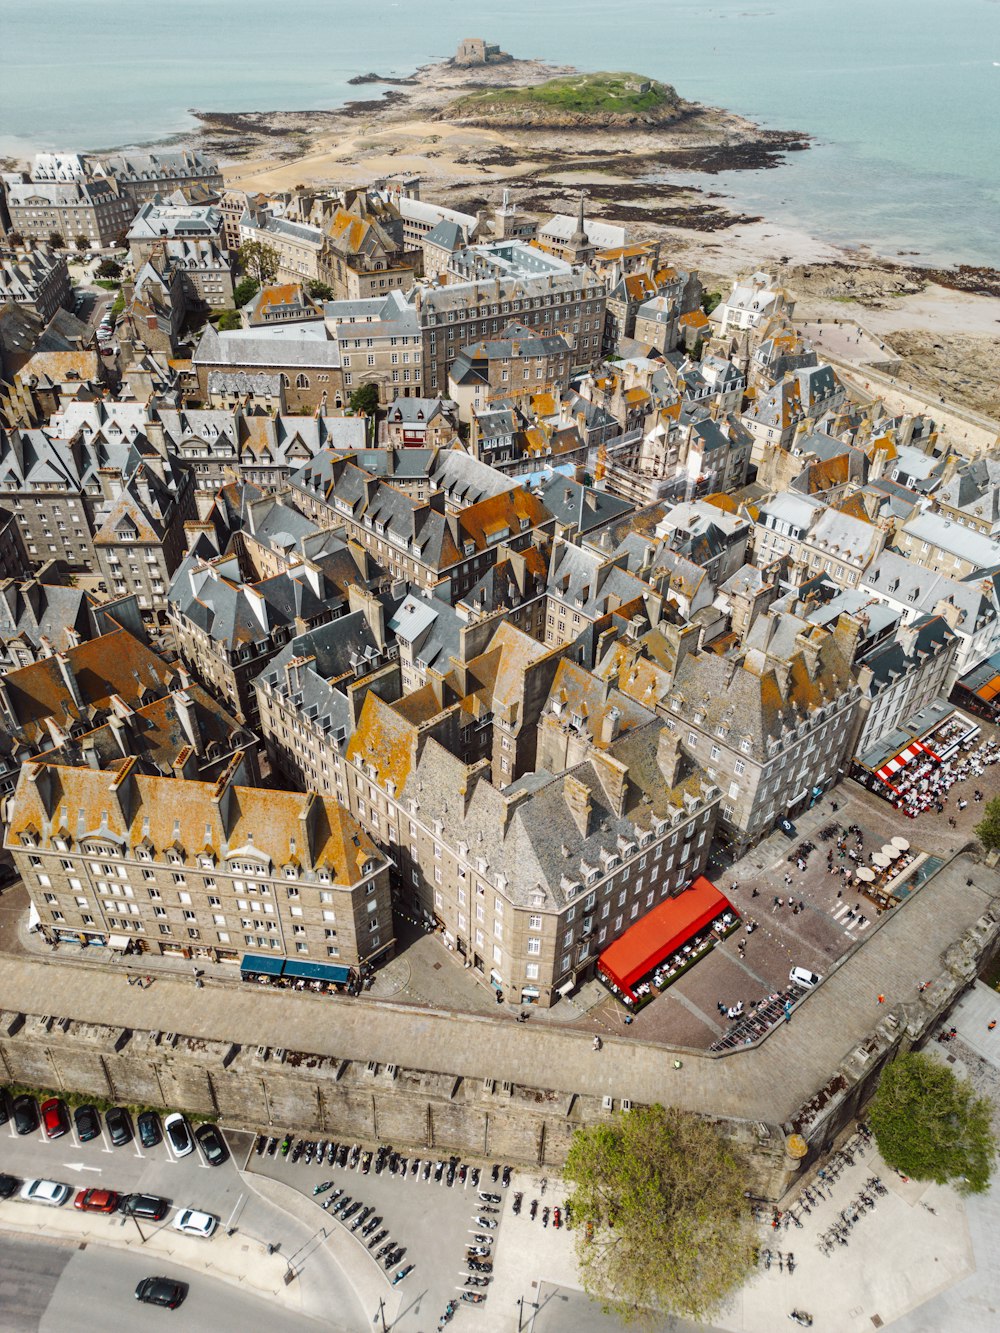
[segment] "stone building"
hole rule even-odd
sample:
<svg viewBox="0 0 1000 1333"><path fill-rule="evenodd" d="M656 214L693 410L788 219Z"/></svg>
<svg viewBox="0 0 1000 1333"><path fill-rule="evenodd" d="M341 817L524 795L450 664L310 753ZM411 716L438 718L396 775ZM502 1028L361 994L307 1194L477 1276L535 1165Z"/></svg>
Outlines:
<svg viewBox="0 0 1000 1333"><path fill-rule="evenodd" d="M37 911L46 938L79 937L117 947L139 944L143 951L236 961L245 950L359 966L390 955L394 943L387 860L341 805L315 794L264 790L243 785L243 758L239 753L216 782L138 774L134 758L113 772L38 762L26 767L9 806L5 841Z"/></svg>
<svg viewBox="0 0 1000 1333"><path fill-rule="evenodd" d="M28 250L0 250L0 305L10 302L33 312L47 323L59 309L71 306L71 290L65 258L52 252L47 246L41 245Z"/></svg>
<svg viewBox="0 0 1000 1333"><path fill-rule="evenodd" d="M197 189L209 193L220 193L223 187L222 173L216 160L200 150L184 146L174 149L157 149L153 151L130 150L109 154L69 154L43 153L35 155L31 170L31 180L36 182L85 181L104 178L115 183L123 199L127 201L130 214L157 194L166 195L180 189L192 193Z"/></svg>
<svg viewBox="0 0 1000 1333"><path fill-rule="evenodd" d="M755 621L742 645L723 657L709 651L686 654L676 667L672 688L663 710L683 750L704 767L721 790L720 833L735 848L743 850L767 834L781 816L793 819L845 774L852 754L860 711L860 695L851 667L854 635L820 628L792 614L768 612Z"/></svg>
<svg viewBox="0 0 1000 1333"><path fill-rule="evenodd" d="M12 232L27 240L49 242L50 237L58 237L64 247L74 246L79 236L92 248L111 248L121 244L132 215L131 205L121 194L114 182L98 179L93 181L57 183L7 183L6 192Z"/></svg>
<svg viewBox="0 0 1000 1333"><path fill-rule="evenodd" d="M448 586L452 599L467 592L495 560L501 544L518 551L552 530L553 518L531 491L509 487L456 513L448 513L445 492L437 491L421 502L349 462L321 461L301 469L289 482L293 497L303 512L329 525L342 526L347 537L361 546L393 576L427 589Z"/></svg>
<svg viewBox="0 0 1000 1333"><path fill-rule="evenodd" d="M562 334L571 347L574 367L590 368L600 357L606 295L604 285L586 268L579 271L517 241L474 247L455 256L452 267L454 275L445 286L417 288L412 298L422 332L425 393L435 394L445 390L449 368L462 348L499 333L514 319L541 337Z"/></svg>
<svg viewBox="0 0 1000 1333"><path fill-rule="evenodd" d="M346 595L337 595L318 566L303 560L287 572L245 582L237 555L206 559L197 554L186 555L169 588L167 611L181 656L202 683L230 708L239 720L253 720L257 704L252 683L263 667L292 636L337 618L346 611Z"/></svg>
<svg viewBox="0 0 1000 1333"><path fill-rule="evenodd" d="M718 801L718 789L684 764L670 734L655 724L591 749L585 759L564 773L528 770L501 790L499 768L486 757L470 763L462 757L445 720L411 721L412 710L389 705L369 691L346 753L352 810L397 864L397 904L435 923L457 958L502 996L547 1007L591 975L600 950L656 902L685 888L704 866L709 851ZM519 643L525 637L508 630L506 648L498 648L501 702L505 677L521 677ZM493 753L498 754L518 711L495 710Z"/></svg>
<svg viewBox="0 0 1000 1333"><path fill-rule="evenodd" d="M110 479L107 499L96 515L93 542L97 566L113 596L134 594L145 619L153 623L165 623L167 596L171 578L182 558L186 545L184 524L197 516L193 475L186 467L171 469L170 483L144 462L125 480Z"/></svg>
<svg viewBox="0 0 1000 1333"><path fill-rule="evenodd" d="M305 323L296 326L293 338L290 331L281 329L245 329L217 332L211 325L207 326L193 353L192 365L196 380L197 403L205 407L211 398L209 386L211 376L220 372L227 376L241 372L254 375L261 374L279 377L285 404L290 412L314 412L331 407L342 407L345 400L340 350L337 342L329 338L324 324Z"/></svg>

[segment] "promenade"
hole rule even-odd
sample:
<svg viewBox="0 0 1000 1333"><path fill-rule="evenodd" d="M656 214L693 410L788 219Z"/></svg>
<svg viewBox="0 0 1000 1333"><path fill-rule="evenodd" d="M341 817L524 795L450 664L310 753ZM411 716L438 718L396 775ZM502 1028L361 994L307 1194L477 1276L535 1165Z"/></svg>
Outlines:
<svg viewBox="0 0 1000 1333"><path fill-rule="evenodd" d="M862 944L846 956L794 1015L759 1046L719 1057L611 1035L595 1053L589 1033L473 1014L452 1013L361 998L335 998L209 985L196 989L191 978L160 976L149 988L128 987L124 975L60 960L0 956L0 1006L9 1013L47 1015L128 1028L178 1032L191 1037L249 1046L266 1045L365 1063L369 1061L481 1080L487 1078L564 1093L666 1102L691 1110L744 1120L786 1122L873 1029L900 1005L921 1003L918 986L942 973L944 952L989 909L996 890L996 873L961 855L948 862L926 886L878 923Z"/></svg>

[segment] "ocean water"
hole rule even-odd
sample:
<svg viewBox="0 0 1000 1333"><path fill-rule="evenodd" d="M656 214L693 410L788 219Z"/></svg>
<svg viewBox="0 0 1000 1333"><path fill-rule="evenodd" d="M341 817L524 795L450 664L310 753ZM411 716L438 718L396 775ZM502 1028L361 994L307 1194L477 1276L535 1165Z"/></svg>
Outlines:
<svg viewBox="0 0 1000 1333"><path fill-rule="evenodd" d="M1000 0L721 0L699 5L680 0L513 0L473 19L455 0L369 0L364 6L342 0L22 0L0 0L0 153L26 153L41 148L89 149L152 141L192 126L189 108L228 110L322 108L379 91L349 88L349 77L369 70L398 75L452 52L460 37L482 35L514 53L594 69L631 69L674 84L684 97L730 108L768 126L809 132L817 145L776 169L690 179L729 198L733 205L842 244L868 244L882 252L915 251L926 261L1000 265Z"/></svg>

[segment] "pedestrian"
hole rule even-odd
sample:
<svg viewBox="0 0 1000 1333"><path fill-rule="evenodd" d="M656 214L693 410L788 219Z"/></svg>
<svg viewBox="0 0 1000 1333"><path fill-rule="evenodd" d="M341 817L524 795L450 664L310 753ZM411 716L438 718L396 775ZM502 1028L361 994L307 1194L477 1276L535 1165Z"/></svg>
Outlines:
<svg viewBox="0 0 1000 1333"><path fill-rule="evenodd" d="M751 897L755 898L759 896L759 891L755 886L752 890Z"/></svg>
<svg viewBox="0 0 1000 1333"><path fill-rule="evenodd" d="M781 901L776 895L773 900L773 904L772 911L776 910L780 905Z"/></svg>
<svg viewBox="0 0 1000 1333"><path fill-rule="evenodd" d="M987 1026L988 1026L988 1031L992 1031L996 1028L997 1024L997 1020L994 1019L989 1022Z"/></svg>
<svg viewBox="0 0 1000 1333"><path fill-rule="evenodd" d="M595 1035L593 1042L593 1051L600 1051L602 1046L601 1038Z"/></svg>
<svg viewBox="0 0 1000 1333"><path fill-rule="evenodd" d="M885 998L884 994L879 994L877 998L877 1003L881 1005L885 1003Z"/></svg>

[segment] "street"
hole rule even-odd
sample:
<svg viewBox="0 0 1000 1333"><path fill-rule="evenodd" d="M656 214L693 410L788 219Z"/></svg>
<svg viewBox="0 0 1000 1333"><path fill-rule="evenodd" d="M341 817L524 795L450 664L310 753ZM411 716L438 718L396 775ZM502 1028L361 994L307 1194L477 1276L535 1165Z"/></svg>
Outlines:
<svg viewBox="0 0 1000 1333"><path fill-rule="evenodd" d="M173 1333L199 1333L206 1329L266 1328L272 1333L304 1333L317 1327L314 1320L276 1308L274 1304L205 1275L147 1258L140 1253L118 1251L91 1244L78 1248L42 1240L3 1238L0 1271L0 1305L4 1333L104 1333L108 1328L147 1327L160 1318L167 1320ZM191 1283L187 1299L176 1311L162 1313L136 1305L134 1289L142 1277L164 1275Z"/></svg>
<svg viewBox="0 0 1000 1333"><path fill-rule="evenodd" d="M238 1170L252 1137L235 1131L226 1135L231 1156L222 1166L208 1167L198 1150L179 1160L165 1141L148 1150L136 1141L113 1149L102 1126L102 1137L80 1145L74 1125L65 1136L50 1142L40 1129L27 1136L18 1136L11 1121L0 1128L0 1169L23 1180L36 1176L62 1181L77 1189L89 1187L159 1194L174 1205L162 1223L137 1222L121 1215L82 1214L70 1204L54 1210L14 1199L0 1203L0 1224L5 1230L46 1235L83 1243L87 1248L106 1244L150 1247L149 1259L139 1258L145 1270L156 1272L168 1259L194 1270L187 1276L200 1288L200 1271L210 1267L240 1283L244 1278L262 1294L283 1292L286 1273L295 1273L287 1298L305 1314L326 1319L327 1326L349 1333L365 1318L349 1280L327 1249L323 1237L276 1201L263 1197ZM177 1210L188 1207L209 1212L221 1219L219 1229L210 1240L181 1236L170 1225Z"/></svg>

